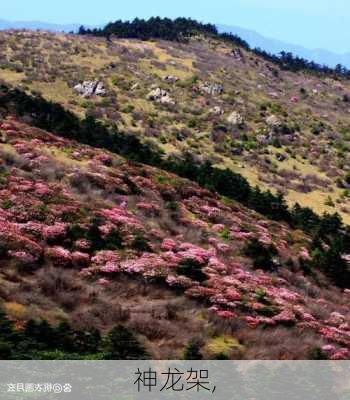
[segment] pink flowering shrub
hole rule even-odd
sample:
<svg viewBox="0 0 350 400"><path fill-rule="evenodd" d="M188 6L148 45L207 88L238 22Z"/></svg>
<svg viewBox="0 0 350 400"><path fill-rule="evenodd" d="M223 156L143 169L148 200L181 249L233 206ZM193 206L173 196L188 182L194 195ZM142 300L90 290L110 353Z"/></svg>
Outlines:
<svg viewBox="0 0 350 400"><path fill-rule="evenodd" d="M27 252L23 251L9 251L8 254L11 257L21 264L23 266L31 266L35 264L37 260L33 255Z"/></svg>
<svg viewBox="0 0 350 400"><path fill-rule="evenodd" d="M72 256L68 249L58 246L53 246L55 247L50 247L46 248L45 253L46 257L53 263L53 265L60 267L65 267L69 266L72 262Z"/></svg>
<svg viewBox="0 0 350 400"><path fill-rule="evenodd" d="M316 287L312 277L302 275L297 259L310 260L307 237L295 238L286 225L266 220L235 202L222 202L218 196L185 180L162 172L163 180L156 169L127 162L120 157L61 139L42 131L34 133L11 122L7 125L8 142L19 161L7 167L0 186L0 240L2 265L35 266L55 266L57 272L61 268L75 268L80 280L86 279L89 285L109 286L123 274L136 275L140 278L161 283L203 303L217 319L227 319L226 326L237 320L252 338L271 332L278 326L290 327L290 335L307 336L308 331L319 338L318 344L329 359L346 359L350 357L349 290L338 292ZM255 258L244 252L245 246L255 239L259 249L273 247L269 260L272 264L253 263ZM293 271L285 262L290 259L294 261ZM58 154L65 154L65 163L56 156L56 149ZM44 180L50 175L50 184Z"/></svg>
<svg viewBox="0 0 350 400"><path fill-rule="evenodd" d="M90 261L90 257L89 254L80 252L78 251L76 251L71 254L72 260L73 265L76 267L84 267L88 265Z"/></svg>
<svg viewBox="0 0 350 400"><path fill-rule="evenodd" d="M55 223L54 225L45 227L43 230L43 236L46 241L50 242L55 241L59 239L63 239L66 235L67 228L66 224L62 223Z"/></svg>

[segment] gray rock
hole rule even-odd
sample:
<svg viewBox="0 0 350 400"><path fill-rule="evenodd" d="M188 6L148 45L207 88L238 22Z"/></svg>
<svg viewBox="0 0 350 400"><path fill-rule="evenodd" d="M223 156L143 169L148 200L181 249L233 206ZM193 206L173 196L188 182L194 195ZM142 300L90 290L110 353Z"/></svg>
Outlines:
<svg viewBox="0 0 350 400"><path fill-rule="evenodd" d="M209 110L210 114L212 114L218 116L224 114L224 110L219 106L215 106Z"/></svg>
<svg viewBox="0 0 350 400"><path fill-rule="evenodd" d="M244 120L243 116L236 111L233 111L227 118L227 122L232 125L238 126L242 126L244 124Z"/></svg>
<svg viewBox="0 0 350 400"><path fill-rule="evenodd" d="M222 94L224 92L224 88L222 84L213 83L207 82L205 82L199 86L199 89L203 92L213 96Z"/></svg>
<svg viewBox="0 0 350 400"><path fill-rule="evenodd" d="M102 82L98 82L98 83L95 89L95 94L99 96L103 96L106 95L106 89L104 88L104 84Z"/></svg>
<svg viewBox="0 0 350 400"><path fill-rule="evenodd" d="M83 97L87 98L92 96L95 95L102 96L106 95L107 92L104 86L103 82L94 80L95 81L85 81L79 84L74 87L74 90L78 93Z"/></svg>
<svg viewBox="0 0 350 400"><path fill-rule="evenodd" d="M286 156L282 154L278 153L276 155L276 159L281 162L285 161L286 160Z"/></svg>
<svg viewBox="0 0 350 400"><path fill-rule="evenodd" d="M139 88L140 86L140 84L138 83L136 83L132 85L130 90L133 91Z"/></svg>
<svg viewBox="0 0 350 400"><path fill-rule="evenodd" d="M236 48L234 49L233 49L231 53L234 58L239 61L243 61L244 58L241 49L237 48Z"/></svg>
<svg viewBox="0 0 350 400"><path fill-rule="evenodd" d="M270 116L266 118L266 122L269 127L274 128L279 128L282 124L282 123L279 118L275 115L270 115Z"/></svg>
<svg viewBox="0 0 350 400"><path fill-rule="evenodd" d="M169 83L175 83L180 80L179 79L177 76L172 75L168 75L163 77L163 81Z"/></svg>
<svg viewBox="0 0 350 400"><path fill-rule="evenodd" d="M150 92L147 96L147 98L148 100L158 102L162 104L167 104L174 105L175 103L175 101L170 97L169 92L165 90L158 87Z"/></svg>
<svg viewBox="0 0 350 400"><path fill-rule="evenodd" d="M260 134L256 136L256 139L259 144L265 145L269 143L269 137L265 135L261 134Z"/></svg>

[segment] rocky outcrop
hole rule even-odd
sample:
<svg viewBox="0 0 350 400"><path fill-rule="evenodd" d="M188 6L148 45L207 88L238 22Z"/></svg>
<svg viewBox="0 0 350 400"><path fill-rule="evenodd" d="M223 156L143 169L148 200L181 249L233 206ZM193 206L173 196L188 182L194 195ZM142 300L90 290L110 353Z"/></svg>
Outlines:
<svg viewBox="0 0 350 400"><path fill-rule="evenodd" d="M213 115L219 116L223 114L224 114L224 110L219 106L215 106L209 110L209 113Z"/></svg>
<svg viewBox="0 0 350 400"><path fill-rule="evenodd" d="M87 98L92 96L95 95L100 96L104 96L108 93L107 92L104 86L103 82L95 80L93 81L85 81L79 84L74 87L74 90L78 93L83 97Z"/></svg>
<svg viewBox="0 0 350 400"><path fill-rule="evenodd" d="M282 123L279 118L275 115L270 115L270 116L266 118L266 122L268 126L275 129L280 127L282 124Z"/></svg>
<svg viewBox="0 0 350 400"><path fill-rule="evenodd" d="M179 78L176 76L172 75L168 75L163 77L163 81L169 83L175 83L179 81Z"/></svg>
<svg viewBox="0 0 350 400"><path fill-rule="evenodd" d="M224 92L224 88L222 84L206 82L205 82L199 86L200 91L201 91L208 94L213 96L222 94Z"/></svg>
<svg viewBox="0 0 350 400"><path fill-rule="evenodd" d="M244 125L244 119L242 115L236 111L233 111L227 118L227 122L231 125L237 126L241 126Z"/></svg>
<svg viewBox="0 0 350 400"><path fill-rule="evenodd" d="M244 59L243 54L240 48L236 48L234 49L233 49L231 53L232 57L239 61L243 61Z"/></svg>
<svg viewBox="0 0 350 400"><path fill-rule="evenodd" d="M175 102L170 96L169 92L165 90L158 87L150 92L147 96L147 99L151 101L160 102L158 103L165 104L173 105L176 103Z"/></svg>

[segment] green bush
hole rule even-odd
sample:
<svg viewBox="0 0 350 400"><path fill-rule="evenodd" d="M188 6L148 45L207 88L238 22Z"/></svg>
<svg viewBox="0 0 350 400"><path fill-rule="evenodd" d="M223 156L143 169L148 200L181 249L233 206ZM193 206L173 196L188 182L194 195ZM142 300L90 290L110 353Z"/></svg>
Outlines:
<svg viewBox="0 0 350 400"><path fill-rule="evenodd" d="M254 267L265 270L270 271L276 269L276 264L273 259L275 257L279 254L276 249L273 245L267 247L262 245L257 239L252 239L244 248L244 254L252 259Z"/></svg>

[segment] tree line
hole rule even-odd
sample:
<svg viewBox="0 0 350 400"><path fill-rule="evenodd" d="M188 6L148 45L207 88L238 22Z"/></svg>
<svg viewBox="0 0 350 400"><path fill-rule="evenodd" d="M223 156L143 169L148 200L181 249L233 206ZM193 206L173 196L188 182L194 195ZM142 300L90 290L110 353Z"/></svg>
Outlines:
<svg viewBox="0 0 350 400"><path fill-rule="evenodd" d="M127 360L148 359L149 357L143 345L137 338L133 331L122 325L117 325L104 335L97 329L87 330L74 330L68 322L62 322L56 325L52 326L45 320L28 320L21 329L17 328L11 319L7 316L3 310L0 310L0 359L5 360L89 360Z"/></svg>
<svg viewBox="0 0 350 400"><path fill-rule="evenodd" d="M282 69L295 72L300 71L307 71L336 78L350 78L350 71L340 64L333 68L296 56L289 52L282 52L276 55L267 52L259 48L252 49L247 42L238 36L231 33L219 33L215 25L211 24L205 24L189 18L178 18L174 19L153 17L147 20L136 18L132 21L125 21L119 20L109 23L103 28L88 29L83 26L78 29L78 34L83 35L90 35L106 37L109 41L112 35L119 38L128 38L144 40L159 39L174 41L183 41L195 35L202 34L214 38L224 40L229 43L243 48L248 51L250 51L268 61L277 65Z"/></svg>

